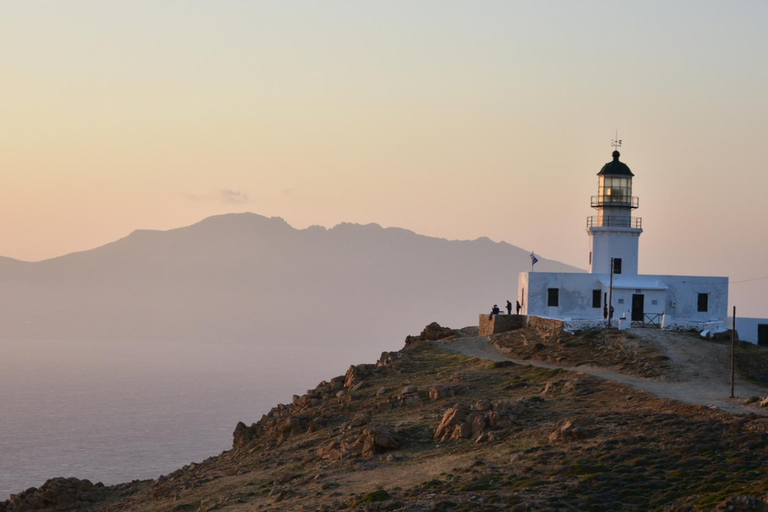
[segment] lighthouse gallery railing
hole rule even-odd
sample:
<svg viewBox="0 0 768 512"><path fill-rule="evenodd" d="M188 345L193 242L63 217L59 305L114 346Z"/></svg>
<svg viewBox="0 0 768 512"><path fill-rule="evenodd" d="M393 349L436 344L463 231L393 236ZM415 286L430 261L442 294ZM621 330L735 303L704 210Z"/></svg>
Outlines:
<svg viewBox="0 0 768 512"><path fill-rule="evenodd" d="M587 218L587 227L613 227L642 228L642 218L637 217L615 216L605 216L601 217L597 216L592 216Z"/></svg>

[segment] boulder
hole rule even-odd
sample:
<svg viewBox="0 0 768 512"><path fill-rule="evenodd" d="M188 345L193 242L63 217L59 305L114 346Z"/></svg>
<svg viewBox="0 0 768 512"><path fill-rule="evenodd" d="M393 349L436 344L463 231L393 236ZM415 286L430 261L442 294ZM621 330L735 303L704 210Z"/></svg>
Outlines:
<svg viewBox="0 0 768 512"><path fill-rule="evenodd" d="M382 425L377 425L368 427L363 432L363 450L361 454L364 457L372 457L374 454L395 449L400 446L394 434Z"/></svg>
<svg viewBox="0 0 768 512"><path fill-rule="evenodd" d="M574 420L566 420L554 431L549 435L549 442L553 443L561 441L569 441L585 439L588 435L588 431L584 428L583 423L579 422L578 423Z"/></svg>
<svg viewBox="0 0 768 512"><path fill-rule="evenodd" d="M457 403L445 413L440 424L437 428L434 435L434 439L440 442L443 442L453 440L455 428L464 424L464 421L471 410L471 405L464 403ZM461 427L458 431L461 432ZM460 434L462 438L464 436Z"/></svg>
<svg viewBox="0 0 768 512"><path fill-rule="evenodd" d="M242 448L250 443L257 438L256 430L253 426L249 427L242 422L239 421L233 434L233 448L236 449Z"/></svg>
<svg viewBox="0 0 768 512"><path fill-rule="evenodd" d="M375 365L363 364L359 364L350 366L345 376L344 387L349 389L360 385L364 379L370 375L375 367Z"/></svg>
<svg viewBox="0 0 768 512"><path fill-rule="evenodd" d="M399 447L399 442L395 434L388 428L382 424L369 424L345 439L341 441L335 441L320 448L317 453L320 458L335 460L340 460L347 457L361 457L368 458L372 457L376 454L395 449Z"/></svg>
<svg viewBox="0 0 768 512"><path fill-rule="evenodd" d="M376 367L396 369L398 360L400 359L402 354L398 352L382 352L380 357L376 364Z"/></svg>
<svg viewBox="0 0 768 512"><path fill-rule="evenodd" d="M435 341L447 338L460 333L459 331L445 327L440 326L437 322L432 322L424 328L420 335L416 336L407 336L405 341L406 347L418 341Z"/></svg>
<svg viewBox="0 0 768 512"><path fill-rule="evenodd" d="M283 419L278 425L278 433L285 435L293 435L303 433L304 430L301 419L295 416L290 416Z"/></svg>
<svg viewBox="0 0 768 512"><path fill-rule="evenodd" d="M366 413L362 413L357 415L350 421L350 426L357 427L365 425L369 423L371 419L370 415Z"/></svg>
<svg viewBox="0 0 768 512"><path fill-rule="evenodd" d="M451 397L455 395L455 390L453 387L442 385L434 385L429 388L429 396L430 400L438 400Z"/></svg>
<svg viewBox="0 0 768 512"><path fill-rule="evenodd" d="M334 377L330 382L330 390L331 392L335 392L342 389L346 380L346 375L342 376Z"/></svg>
<svg viewBox="0 0 768 512"><path fill-rule="evenodd" d="M39 489L32 487L18 494L12 495L9 501L5 505L5 512L24 512L38 510L56 510L69 509L73 507L80 509L85 507L87 503L94 499L90 492L96 487L103 487L102 483L95 485L88 480L83 480L72 478L53 478L44 483Z"/></svg>
<svg viewBox="0 0 768 512"><path fill-rule="evenodd" d="M475 411L486 412L484 411L489 411L493 408L492 407L491 403L487 401L479 401L475 404L474 409Z"/></svg>
<svg viewBox="0 0 768 512"><path fill-rule="evenodd" d="M491 403L486 401L480 401L473 405L465 403L458 403L446 411L440 424L435 431L434 439L439 442L451 442L474 437L477 439L482 438L480 442L494 440L496 436L483 436L490 431L510 427L515 417L523 406L519 404L515 406L506 402Z"/></svg>

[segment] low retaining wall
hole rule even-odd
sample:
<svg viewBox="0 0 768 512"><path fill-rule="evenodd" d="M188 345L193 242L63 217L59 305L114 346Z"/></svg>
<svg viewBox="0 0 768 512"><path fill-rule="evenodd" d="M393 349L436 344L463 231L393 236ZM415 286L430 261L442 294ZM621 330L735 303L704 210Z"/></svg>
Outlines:
<svg viewBox="0 0 768 512"><path fill-rule="evenodd" d="M606 320L569 320L564 322L564 329L567 331L575 331L599 329L604 329L607 325ZM619 322L615 318L612 322L613 327L617 327Z"/></svg>
<svg viewBox="0 0 768 512"><path fill-rule="evenodd" d="M525 326L527 322L527 317L523 315L493 315L493 319L489 319L489 314L481 314L479 317L479 336L489 336L493 334L519 329Z"/></svg>
<svg viewBox="0 0 768 512"><path fill-rule="evenodd" d="M664 330L685 331L695 331L712 333L713 334L723 332L727 330L723 321L696 322L692 321L689 322L672 320L670 321L663 322L662 327Z"/></svg>
<svg viewBox="0 0 768 512"><path fill-rule="evenodd" d="M565 332L565 322L562 320L533 316L529 316L528 326L536 329L543 340L558 339Z"/></svg>

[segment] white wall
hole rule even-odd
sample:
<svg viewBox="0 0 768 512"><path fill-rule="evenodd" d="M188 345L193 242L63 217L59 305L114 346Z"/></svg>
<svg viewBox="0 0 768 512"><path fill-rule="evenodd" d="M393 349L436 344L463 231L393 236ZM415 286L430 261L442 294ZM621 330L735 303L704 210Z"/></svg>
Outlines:
<svg viewBox="0 0 768 512"><path fill-rule="evenodd" d="M700 322L723 320L728 315L728 277L678 276L653 276L668 287L666 298L666 304L665 309L668 321L681 320ZM697 311L698 293L709 293L708 312Z"/></svg>
<svg viewBox="0 0 768 512"><path fill-rule="evenodd" d="M622 275L637 275L638 268L639 237L642 232L642 229L611 227L613 228L593 227L587 229L590 238L590 243L592 254L592 262L589 272L597 274L610 274L610 258L622 258Z"/></svg>
<svg viewBox="0 0 768 512"><path fill-rule="evenodd" d="M740 341L746 341L757 344L758 340L758 324L768 324L768 318L760 318L736 317L736 327ZM724 323L724 328L731 329L733 325L733 317L728 317Z"/></svg>
<svg viewBox="0 0 768 512"><path fill-rule="evenodd" d="M728 294L728 278L721 277L641 275L623 285L618 284L613 291L614 318L631 318L632 296L637 293L644 294L644 313L649 314L666 314L666 325L672 325L676 322L688 324L697 324L721 320L727 316ZM601 290L601 298L609 289L603 282L608 282L608 276L599 274L570 273L522 272L519 277L518 297L523 305L523 314L563 319L603 319L602 300L600 308L592 308L592 290ZM559 303L557 307L548 307L548 288L559 288ZM708 311L698 312L698 293L708 293ZM665 286L666 290L657 288Z"/></svg>
<svg viewBox="0 0 768 512"><path fill-rule="evenodd" d="M603 289L598 276L593 274L579 273L566 273L522 272L519 277L519 295L525 290L524 314L563 319L603 319L603 308L592 308L592 291L596 289ZM548 307L548 288L559 288L559 307Z"/></svg>

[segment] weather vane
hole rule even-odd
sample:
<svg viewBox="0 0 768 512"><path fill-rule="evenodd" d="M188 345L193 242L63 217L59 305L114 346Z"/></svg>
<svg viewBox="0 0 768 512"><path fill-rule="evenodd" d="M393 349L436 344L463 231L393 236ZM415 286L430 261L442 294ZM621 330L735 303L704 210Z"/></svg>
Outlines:
<svg viewBox="0 0 768 512"><path fill-rule="evenodd" d="M620 146L621 148L622 142L622 140L618 139L618 133L617 129L615 133L615 137L611 142L611 146L617 151Z"/></svg>

